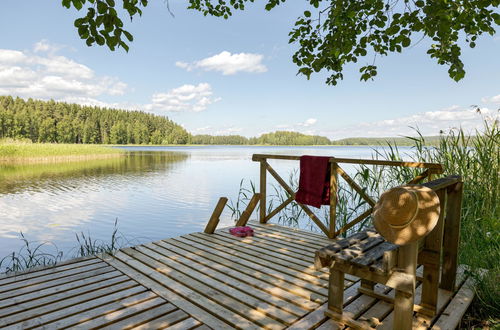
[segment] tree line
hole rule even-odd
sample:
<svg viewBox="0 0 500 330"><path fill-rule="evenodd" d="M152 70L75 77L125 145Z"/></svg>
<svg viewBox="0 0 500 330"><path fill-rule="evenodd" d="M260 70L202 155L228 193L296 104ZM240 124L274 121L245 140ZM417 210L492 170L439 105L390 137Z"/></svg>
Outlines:
<svg viewBox="0 0 500 330"><path fill-rule="evenodd" d="M9 96L0 96L0 138L27 139L33 142L48 143L123 144L150 144L161 145L176 144L219 145L386 145L388 141L400 145L409 145L413 142L407 138L350 138L333 141L324 136L310 135L288 131L277 131L250 138L238 135L215 136L211 135L192 135L181 126L166 117L140 111L130 111L91 106L85 106L61 102L16 98ZM430 144L436 144L440 137L431 137Z"/></svg>
<svg viewBox="0 0 500 330"><path fill-rule="evenodd" d="M139 111L129 111L90 106L84 106L61 102L16 98L9 96L0 96L0 138L28 139L33 142L50 143L118 144L184 144L189 143L190 135L184 128L165 117Z"/></svg>

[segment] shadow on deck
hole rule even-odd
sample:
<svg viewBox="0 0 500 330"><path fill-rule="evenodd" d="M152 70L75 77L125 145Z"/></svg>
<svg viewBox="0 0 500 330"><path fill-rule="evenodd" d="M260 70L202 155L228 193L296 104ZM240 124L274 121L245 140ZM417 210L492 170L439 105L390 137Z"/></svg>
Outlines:
<svg viewBox="0 0 500 330"><path fill-rule="evenodd" d="M337 329L341 327L324 316L328 292L328 269L316 271L313 264L315 251L333 241L321 235L274 225L251 224L256 231L253 238L238 238L229 234L227 227L212 234L195 233L120 250L116 255L72 260L53 268L41 269L22 274L0 278L0 327L9 329L56 328L156 329L160 328L175 329L211 328L216 329L236 328L251 329L269 328L318 329ZM358 293L359 281L354 277L345 277L344 310L357 319L378 319L381 323L378 328L391 328L392 307L389 303ZM454 329L472 300L474 292L467 287L466 279L462 278L458 283L455 292L439 291L438 315L431 322L435 329ZM389 289L379 285L380 292L389 293Z"/></svg>

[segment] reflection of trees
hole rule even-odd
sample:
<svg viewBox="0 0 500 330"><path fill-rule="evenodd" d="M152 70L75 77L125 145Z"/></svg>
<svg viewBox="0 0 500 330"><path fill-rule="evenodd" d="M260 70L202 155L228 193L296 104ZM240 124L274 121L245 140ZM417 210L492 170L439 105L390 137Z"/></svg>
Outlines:
<svg viewBox="0 0 500 330"><path fill-rule="evenodd" d="M37 191L47 189L75 189L99 181L107 180L124 182L149 176L161 172L169 171L188 159L189 154L181 152L130 152L121 157L116 157L105 159L53 163L49 164L28 164L0 165L0 194L20 193L29 190Z"/></svg>

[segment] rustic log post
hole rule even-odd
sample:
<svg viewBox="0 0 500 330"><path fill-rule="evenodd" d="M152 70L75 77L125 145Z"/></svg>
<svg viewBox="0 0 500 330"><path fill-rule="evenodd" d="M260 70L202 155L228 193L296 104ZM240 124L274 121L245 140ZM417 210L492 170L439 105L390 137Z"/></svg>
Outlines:
<svg viewBox="0 0 500 330"><path fill-rule="evenodd" d="M399 329L403 330L408 329L412 329L415 292L416 272L418 248L418 242L416 241L400 247L398 253L398 270L409 276L411 283L402 282L395 286L394 314L393 329ZM402 287L406 287L410 284L411 290L401 290ZM408 281L408 277L405 277L405 281Z"/></svg>
<svg viewBox="0 0 500 330"><path fill-rule="evenodd" d="M236 224L236 226L245 226L254 210L256 206L260 199L260 193L255 193L252 197L247 206L245 210L244 210Z"/></svg>
<svg viewBox="0 0 500 330"><path fill-rule="evenodd" d="M437 306L439 282L440 262L443 234L445 214L446 214L446 189L441 189L436 192L439 198L441 211L437 225L425 238L423 253L427 257L422 262L424 266L423 277L421 303L422 307L430 310L434 313L436 313Z"/></svg>
<svg viewBox="0 0 500 330"><path fill-rule="evenodd" d="M218 202L212 214L210 219L205 228L204 232L209 234L213 234L220 220L220 215L222 212L228 200L226 197L221 197Z"/></svg>
<svg viewBox="0 0 500 330"><path fill-rule="evenodd" d="M260 187L259 185L260 193L259 218L259 222L261 223L265 223L267 222L266 217L266 210L267 206L266 197L266 186L267 182L266 178L267 172L266 162L265 159L260 161Z"/></svg>
<svg viewBox="0 0 500 330"><path fill-rule="evenodd" d="M336 226L336 210L337 200L338 178L338 164L333 161L330 165L330 212L329 231L328 238L335 238Z"/></svg>
<svg viewBox="0 0 500 330"><path fill-rule="evenodd" d="M448 197L446 214L444 227L443 246L443 263L440 288L450 291L455 290L455 286L458 258L458 252L460 229L463 186L461 181L448 188Z"/></svg>

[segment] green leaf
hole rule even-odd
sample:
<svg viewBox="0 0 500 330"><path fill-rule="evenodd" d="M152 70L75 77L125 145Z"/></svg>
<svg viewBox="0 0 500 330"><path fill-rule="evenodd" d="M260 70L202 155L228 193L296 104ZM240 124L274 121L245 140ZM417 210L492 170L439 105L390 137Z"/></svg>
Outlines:
<svg viewBox="0 0 500 330"><path fill-rule="evenodd" d="M128 40L128 41L132 42L133 40L133 35L127 31L123 30L123 34L125 35Z"/></svg>

